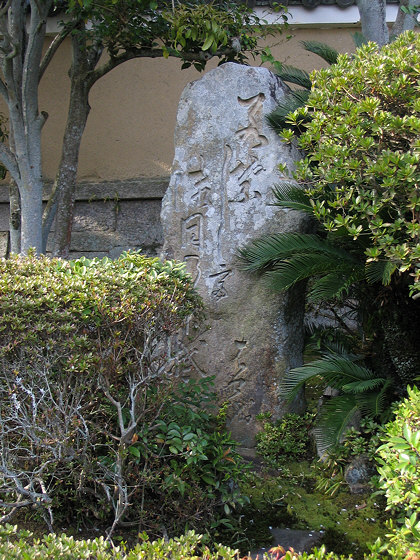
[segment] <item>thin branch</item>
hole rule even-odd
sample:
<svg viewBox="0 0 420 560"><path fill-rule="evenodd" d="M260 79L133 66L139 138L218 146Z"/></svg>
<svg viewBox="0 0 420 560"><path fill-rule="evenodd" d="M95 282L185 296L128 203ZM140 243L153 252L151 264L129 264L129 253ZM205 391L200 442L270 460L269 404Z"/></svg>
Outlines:
<svg viewBox="0 0 420 560"><path fill-rule="evenodd" d="M16 159L14 155L10 150L4 143L0 142L0 161L8 171L18 185L20 184L20 174Z"/></svg>
<svg viewBox="0 0 420 560"><path fill-rule="evenodd" d="M11 5L13 0L7 0L7 2L1 7L0 12L0 19L4 17L7 13Z"/></svg>
<svg viewBox="0 0 420 560"><path fill-rule="evenodd" d="M90 87L103 76L121 64L129 60L137 58L159 58L164 57L164 50L155 48L136 48L127 50L120 54L114 57L112 57L104 64L89 74L88 81ZM238 53L233 49L226 49L212 54L202 51L195 53L183 53L181 58L175 51L166 51L165 55L171 56L187 62L201 62L210 60L213 57L233 56Z"/></svg>
<svg viewBox="0 0 420 560"><path fill-rule="evenodd" d="M5 100L7 102L9 98L8 91L6 86L4 82L0 78L0 94Z"/></svg>
<svg viewBox="0 0 420 560"><path fill-rule="evenodd" d="M39 69L39 81L42 78L44 73L55 54L62 43L68 36L75 27L77 26L78 22L75 22L70 25L66 25L66 26L60 33L56 35L46 51L41 61Z"/></svg>

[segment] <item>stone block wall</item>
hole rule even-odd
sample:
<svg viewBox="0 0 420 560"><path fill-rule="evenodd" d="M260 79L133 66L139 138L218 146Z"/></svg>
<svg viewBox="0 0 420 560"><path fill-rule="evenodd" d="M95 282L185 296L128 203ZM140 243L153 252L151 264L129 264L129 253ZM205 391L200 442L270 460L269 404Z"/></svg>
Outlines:
<svg viewBox="0 0 420 560"><path fill-rule="evenodd" d="M77 184L76 201L70 256L71 258L88 257L105 257L116 258L127 249L140 250L150 256L158 256L163 242L160 218L161 201L169 183L169 178L160 177L156 178L143 178L123 181L89 182ZM9 209L8 198L8 189L5 184L0 190L0 257L6 256L8 251ZM51 187L47 186L45 196L46 201Z"/></svg>

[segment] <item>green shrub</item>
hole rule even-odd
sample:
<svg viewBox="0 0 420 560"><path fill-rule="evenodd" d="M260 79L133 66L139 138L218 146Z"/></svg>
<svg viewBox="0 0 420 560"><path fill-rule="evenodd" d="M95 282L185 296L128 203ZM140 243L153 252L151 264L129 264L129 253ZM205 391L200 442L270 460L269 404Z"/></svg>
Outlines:
<svg viewBox="0 0 420 560"><path fill-rule="evenodd" d="M191 531L178 538L171 539L166 543L163 538L152 542L146 540L128 552L124 544L118 547L112 546L101 537L91 540L76 540L72 537L64 535L49 534L40 539L35 539L33 534L28 531L18 531L16 526L0 526L0 560L26 560L30 558L40 558L46 560L161 560L168 558L175 560L232 560L238 558L236 551L219 544L214 545L211 550L202 544L202 537Z"/></svg>
<svg viewBox="0 0 420 560"><path fill-rule="evenodd" d="M420 552L420 411L420 390L416 387L408 388L408 398L404 399L395 409L395 419L386 426L383 445L377 449L380 479L379 486L385 493L387 501L387 509L391 510L396 516L396 527L390 537L391 543L405 546L411 551Z"/></svg>
<svg viewBox="0 0 420 560"><path fill-rule="evenodd" d="M309 434L308 433L313 420L313 415L309 413L301 415L293 413L288 413L275 422L265 421L263 425L263 429L256 435L256 451L261 456L268 467L276 469L288 462L304 458L308 455L310 448Z"/></svg>
<svg viewBox="0 0 420 560"><path fill-rule="evenodd" d="M289 123L305 122L305 130L298 140L299 147L306 151L307 155L297 166L297 178L304 183L312 204L314 215L327 231L341 232L362 243L367 263L388 260L387 276L389 280L395 270L407 277L409 272L418 279L420 272L418 265L420 257L419 233L420 199L418 189L420 174L420 152L419 148L420 108L418 85L418 69L420 62L420 36L413 32L406 32L380 50L374 43L369 43L358 49L354 55L340 55L335 65L312 73L313 89L305 107L289 116ZM285 129L285 139L290 140L294 133ZM420 287L415 285L411 288L415 291ZM308 113L312 117L307 123Z"/></svg>
<svg viewBox="0 0 420 560"><path fill-rule="evenodd" d="M122 523L148 529L152 533L161 535L164 527L171 534L182 532L185 526L205 528L227 520L231 509L243 500L231 479L239 479L243 470L232 440L219 426L206 407L215 403L210 380L186 382L181 375L190 365L188 353L177 335L180 329L199 318L202 303L182 265L147 258L132 252L115 261L82 259L68 262L31 256L0 261L0 452L1 499L6 509L2 521L6 521L20 508L30 506L44 518L50 530L55 520L66 523L107 528L109 536Z"/></svg>

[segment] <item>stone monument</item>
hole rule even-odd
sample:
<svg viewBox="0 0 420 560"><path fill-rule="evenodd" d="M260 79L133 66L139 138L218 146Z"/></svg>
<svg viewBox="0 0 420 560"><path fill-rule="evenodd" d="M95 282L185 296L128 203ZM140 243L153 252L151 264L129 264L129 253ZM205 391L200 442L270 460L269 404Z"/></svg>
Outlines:
<svg viewBox="0 0 420 560"><path fill-rule="evenodd" d="M189 343L197 376L214 375L220 402L228 401L228 428L244 448L253 447L257 429L255 417L260 412L270 411L276 419L287 409L278 388L286 369L301 365L303 341L302 329L303 311L302 294L286 295L273 294L262 280L240 270L236 256L238 248L263 234L301 229L302 219L299 213L272 207L272 187L282 179L277 165L284 162L290 170L299 156L295 149L284 144L268 126L265 117L283 97L288 88L267 69L226 63L186 86L179 105L175 135L175 155L170 184L163 201L161 214L164 234L163 257L184 261L206 306L207 322Z"/></svg>

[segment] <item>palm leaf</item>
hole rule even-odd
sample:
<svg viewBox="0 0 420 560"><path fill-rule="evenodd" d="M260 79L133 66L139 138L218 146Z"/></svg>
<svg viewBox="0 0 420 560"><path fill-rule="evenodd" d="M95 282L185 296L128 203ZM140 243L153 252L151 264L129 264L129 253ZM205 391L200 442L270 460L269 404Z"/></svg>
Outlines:
<svg viewBox="0 0 420 560"><path fill-rule="evenodd" d="M356 48L358 48L368 43L368 41L364 35L360 32L354 32L356 33L352 34L353 40L355 44Z"/></svg>
<svg viewBox="0 0 420 560"><path fill-rule="evenodd" d="M351 394L359 393L363 393L371 391L385 384L388 379L379 377L378 378L368 379L359 381L355 381L344 385L341 388L344 393L353 393Z"/></svg>
<svg viewBox="0 0 420 560"><path fill-rule="evenodd" d="M309 201L309 197L303 189L291 183L280 183L274 187L273 192L275 199L276 199L273 205L285 208L293 209L305 212L313 216L313 209Z"/></svg>
<svg viewBox="0 0 420 560"><path fill-rule="evenodd" d="M347 295L350 289L353 285L364 277L364 270L360 263L342 261L340 266L332 267L324 276L315 279L307 295L308 301L314 302L327 301L333 299L340 299Z"/></svg>
<svg viewBox="0 0 420 560"><path fill-rule="evenodd" d="M376 392L364 393L357 396L357 399L359 407L365 415L372 417L376 417L381 415L385 410L389 400L389 391L393 384L393 381L390 379L386 379L384 384L379 392L375 391Z"/></svg>
<svg viewBox="0 0 420 560"><path fill-rule="evenodd" d="M348 428L350 424L358 414L360 412L359 407L353 395L342 395L325 402L320 413L317 425L314 430L314 435L316 440L318 452L322 455L329 447L340 442L341 438Z"/></svg>
<svg viewBox="0 0 420 560"><path fill-rule="evenodd" d="M310 90L312 86L312 82L308 73L303 70L293 66L284 65L282 64L279 68L278 65L275 69L275 74L280 77L283 81L295 84L300 86L308 90Z"/></svg>
<svg viewBox="0 0 420 560"><path fill-rule="evenodd" d="M335 49L327 44L317 41L302 41L301 43L306 50L315 54L319 56L325 60L329 64L336 64L339 54Z"/></svg>
<svg viewBox="0 0 420 560"><path fill-rule="evenodd" d="M278 133L289 126L287 120L288 115L306 104L310 94L310 91L306 90L296 90L288 93L283 100L279 102L275 110L266 116L269 126Z"/></svg>
<svg viewBox="0 0 420 560"><path fill-rule="evenodd" d="M266 236L254 241L249 245L243 248L238 251L240 260L244 263L244 269L263 272L291 256L298 253L309 254L316 252L325 255L330 255L337 260L354 264L360 263L353 255L316 235L311 234L287 233Z"/></svg>
<svg viewBox="0 0 420 560"><path fill-rule="evenodd" d="M386 261L375 261L367 263L365 269L365 276L369 283L381 282L384 285L390 285L392 275L398 267L395 264L388 260Z"/></svg>
<svg viewBox="0 0 420 560"><path fill-rule="evenodd" d="M285 291L301 280L312 278L319 275L327 275L335 280L341 280L341 282L337 282L337 290L327 294L332 297L341 292L343 288L343 284L346 280L347 276L352 272L355 265L343 260L338 260L336 256L331 254L312 251L313 252L297 253L280 262L273 265L272 269L265 273L269 277L274 288L279 291Z"/></svg>
<svg viewBox="0 0 420 560"><path fill-rule="evenodd" d="M282 387L288 401L295 397L299 390L307 380L317 376L321 377L325 382L325 384L340 390L345 386L351 383L359 383L368 380L375 379L375 374L367 368L359 365L347 356L342 356L335 354L326 354L321 358L297 368L290 370L285 376L282 382Z"/></svg>

